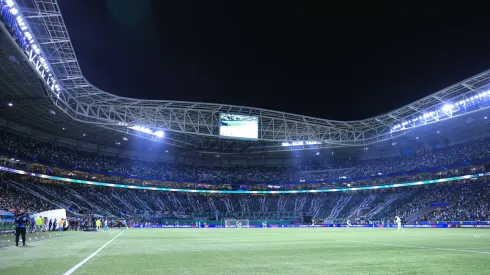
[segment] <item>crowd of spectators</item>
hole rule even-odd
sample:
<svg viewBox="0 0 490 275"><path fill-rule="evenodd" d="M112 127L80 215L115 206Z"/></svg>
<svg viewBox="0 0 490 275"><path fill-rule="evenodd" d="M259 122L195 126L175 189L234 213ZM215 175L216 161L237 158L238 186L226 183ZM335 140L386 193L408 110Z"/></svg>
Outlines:
<svg viewBox="0 0 490 275"><path fill-rule="evenodd" d="M89 171L93 173L124 177L147 177L169 181L176 181L234 183L275 183L356 179L431 168L473 160L486 158L490 158L490 140L478 140L430 151L424 150L420 152L405 156L375 159L350 163L346 169L324 170L317 172L309 170L304 171L299 167L210 167L171 163L155 163L131 160L99 155L91 152L79 151L47 142L17 135L4 131L0 135L0 150L27 159L68 168Z"/></svg>
<svg viewBox="0 0 490 275"><path fill-rule="evenodd" d="M187 219L198 218L209 219L221 218L272 219L299 220L304 215L311 215L320 220L341 220L346 218L353 212L366 206L371 209L384 205L375 216L368 219L373 220L381 220L398 215L405 219L433 203L446 205L425 216L418 214L418 221L475 220L490 220L490 188L483 184L488 181L488 177L477 179L467 179L452 183L443 183L432 186L419 186L408 188L397 188L390 190L365 191L341 193L248 195L184 193L133 190L81 185L44 180L16 176L14 180L9 177L0 177L0 208L11 212L20 209L32 213L61 208L66 209L73 218L87 213L97 214L106 217L124 216L140 218L146 220L150 218ZM369 204L364 204L369 196L376 196ZM397 199L385 205L389 198L394 198L397 193ZM337 211L332 210L338 206L340 201L344 205ZM335 211L339 215L332 215Z"/></svg>
<svg viewBox="0 0 490 275"><path fill-rule="evenodd" d="M419 152L404 156L368 160L355 163L350 165L348 169L343 170L339 169L331 171L303 174L307 180L328 179L336 179L345 177L350 178L358 178L391 174L414 171L430 168L434 168L447 165L463 163L468 161L489 158L490 156L490 141L481 139L438 149L432 151L422 150Z"/></svg>
<svg viewBox="0 0 490 275"><path fill-rule="evenodd" d="M476 189L470 188L465 188L457 192L451 192L447 194L446 201L450 202L447 206L431 213L428 218L429 220L444 221L456 221L460 220L471 221L486 221L490 220L490 188L480 188Z"/></svg>
<svg viewBox="0 0 490 275"><path fill-rule="evenodd" d="M39 212L47 210L55 209L50 203L40 198L24 192L19 192L15 187L5 184L0 184L0 210L6 210L12 212L17 209L21 209L28 212Z"/></svg>
<svg viewBox="0 0 490 275"><path fill-rule="evenodd" d="M418 187L412 189L412 193L408 196L386 208L377 218L391 217L398 214L402 219L406 219L413 214L412 219L419 222L426 221L434 222L441 221L456 221L460 220L469 221L490 221L490 188L486 185L489 180L489 176L476 179L466 179L452 183L445 183L434 186Z"/></svg>

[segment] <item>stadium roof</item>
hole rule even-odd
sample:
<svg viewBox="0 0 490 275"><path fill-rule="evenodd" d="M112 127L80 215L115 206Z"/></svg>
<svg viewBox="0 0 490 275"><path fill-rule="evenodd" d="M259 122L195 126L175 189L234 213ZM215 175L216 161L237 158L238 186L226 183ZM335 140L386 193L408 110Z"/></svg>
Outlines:
<svg viewBox="0 0 490 275"><path fill-rule="evenodd" d="M136 136L195 152L230 153L256 153L325 148L364 148L414 134L432 127L423 126L450 120L453 130L461 128L468 129L468 115L489 108L487 88L490 83L490 71L486 71L389 113L357 121L337 121L248 107L206 103L153 100L143 100L121 97L102 91L85 79L73 48L57 0L30 0L12 1L0 0L16 9L14 25L24 21L26 27L19 34L31 42L21 47L8 32L7 27L1 24L1 71L0 78L3 103L1 113L4 118L38 130L48 131L58 136L81 140L86 139L104 146L123 146L125 138ZM243 114L257 116L259 120L258 141L228 140L219 137L219 113ZM164 131L165 135L162 139L154 135L132 130L131 126L145 127L155 131ZM282 146L296 142L308 142L313 144L294 146ZM9 108L8 103L13 103L13 109Z"/></svg>

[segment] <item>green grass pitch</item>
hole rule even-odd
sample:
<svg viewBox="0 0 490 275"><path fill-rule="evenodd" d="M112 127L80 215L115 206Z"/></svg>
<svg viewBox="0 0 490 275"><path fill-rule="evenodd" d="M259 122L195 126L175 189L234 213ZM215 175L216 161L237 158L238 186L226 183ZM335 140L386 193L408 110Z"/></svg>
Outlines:
<svg viewBox="0 0 490 275"><path fill-rule="evenodd" d="M96 232L63 233L64 235L29 243L29 247L0 246L0 274L64 274L96 251L112 239L115 239L71 274L234 274L428 274L490 274L490 231L483 229L405 229L404 233L397 233L396 229L362 228L295 228L269 228L267 229L130 229L117 237L120 231L113 229L107 234Z"/></svg>

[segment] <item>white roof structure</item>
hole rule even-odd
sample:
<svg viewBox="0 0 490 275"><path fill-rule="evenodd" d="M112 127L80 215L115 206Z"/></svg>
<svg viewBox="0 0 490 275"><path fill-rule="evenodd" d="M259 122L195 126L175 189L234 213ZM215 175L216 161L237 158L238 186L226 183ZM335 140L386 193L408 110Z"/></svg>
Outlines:
<svg viewBox="0 0 490 275"><path fill-rule="evenodd" d="M90 83L84 76L71 42L68 30L64 23L62 13L56 0L0 0L9 10L15 20L11 25L1 24L0 29L8 39L3 39L2 48L11 58L1 63L1 81L7 86L2 94L25 107L25 119L41 127L62 127L69 124L71 128L85 127L80 132L92 131L102 138L93 142L109 142L111 136L134 135L150 139L159 139L154 136L128 129L132 126L141 126L157 131L164 131L165 136L158 141L180 147L195 150L207 150L216 145L228 147L235 153L291 150L291 146L286 147L281 144L307 141L317 143L314 148L331 147L363 147L402 136L416 128L487 108L490 94L487 90L490 83L490 70L481 73L396 110L374 117L356 121L338 121L249 107L207 103L158 100L144 100L121 97L101 90ZM219 113L227 113L257 116L259 121L258 141L223 141L219 136ZM17 33L6 34L10 28L17 28ZM45 117L38 115L31 116L33 111L43 113ZM47 113L56 113L56 120ZM15 37L20 34L21 40Z"/></svg>

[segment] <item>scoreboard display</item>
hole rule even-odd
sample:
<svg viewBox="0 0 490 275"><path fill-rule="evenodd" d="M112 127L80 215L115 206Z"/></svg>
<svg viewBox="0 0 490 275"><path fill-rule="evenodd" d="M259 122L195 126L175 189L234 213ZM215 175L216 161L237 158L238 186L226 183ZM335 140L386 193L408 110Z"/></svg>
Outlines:
<svg viewBox="0 0 490 275"><path fill-rule="evenodd" d="M219 132L221 137L237 138L242 139L250 139L254 140L258 139L258 116L252 116L242 115L222 113L220 115L220 125Z"/></svg>

